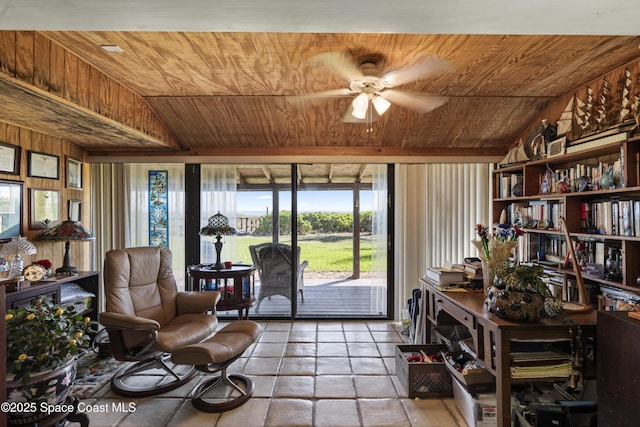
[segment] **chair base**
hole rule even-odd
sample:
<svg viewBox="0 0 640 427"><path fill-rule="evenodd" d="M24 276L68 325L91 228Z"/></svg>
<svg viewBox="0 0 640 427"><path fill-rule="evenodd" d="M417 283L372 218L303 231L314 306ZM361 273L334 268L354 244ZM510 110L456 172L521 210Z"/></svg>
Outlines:
<svg viewBox="0 0 640 427"><path fill-rule="evenodd" d="M168 358L168 354L159 354L137 362L126 365L117 372L113 377L111 381L111 388L113 392L119 395L127 397L145 397L160 394L178 388L191 380L196 375L197 370L194 366L173 364Z"/></svg>
<svg viewBox="0 0 640 427"><path fill-rule="evenodd" d="M191 400L194 407L204 412L211 413L220 413L234 409L242 405L249 400L253 393L254 387L252 380L245 376L240 374L227 374L224 368L220 375L214 378L209 379L203 382L194 389L191 396Z"/></svg>

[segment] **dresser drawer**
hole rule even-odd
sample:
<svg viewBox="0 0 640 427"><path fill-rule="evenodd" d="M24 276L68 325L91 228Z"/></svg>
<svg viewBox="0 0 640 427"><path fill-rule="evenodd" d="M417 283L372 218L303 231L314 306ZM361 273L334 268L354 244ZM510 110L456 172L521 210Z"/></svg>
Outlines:
<svg viewBox="0 0 640 427"><path fill-rule="evenodd" d="M445 299L437 297L436 300L436 312L443 310L453 317L462 324L466 326L470 331L476 329L476 322L474 316L465 310L461 308L455 304Z"/></svg>

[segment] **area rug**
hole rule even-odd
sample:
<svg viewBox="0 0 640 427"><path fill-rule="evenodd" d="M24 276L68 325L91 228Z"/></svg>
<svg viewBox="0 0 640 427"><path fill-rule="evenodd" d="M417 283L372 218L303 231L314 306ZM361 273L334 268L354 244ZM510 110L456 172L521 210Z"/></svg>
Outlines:
<svg viewBox="0 0 640 427"><path fill-rule="evenodd" d="M103 357L89 350L87 353L78 359L76 380L75 378L71 391L76 398L86 398L91 396L108 382L116 371L124 362L117 361L112 357Z"/></svg>

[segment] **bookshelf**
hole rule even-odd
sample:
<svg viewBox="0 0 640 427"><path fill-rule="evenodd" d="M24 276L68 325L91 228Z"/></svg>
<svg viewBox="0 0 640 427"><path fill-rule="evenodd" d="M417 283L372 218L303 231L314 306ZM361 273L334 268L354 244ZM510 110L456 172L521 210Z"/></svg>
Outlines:
<svg viewBox="0 0 640 427"><path fill-rule="evenodd" d="M554 286L562 286L561 290L554 289L554 294L560 292L571 300L576 300L575 274L567 264L568 244L559 218L564 218L581 267L581 274L589 291L589 303L603 310L615 309L616 303L611 301L619 297L626 302L640 300L640 264L636 261L640 255L640 135L633 135L629 132L622 131L612 134L608 133L602 137L592 136L586 141L579 140L569 143L561 154L520 164L496 168L493 173L493 222L498 223L503 210L509 224L521 227L526 231L518 250L519 261L541 263L554 272ZM602 289L608 290L606 304Z"/></svg>

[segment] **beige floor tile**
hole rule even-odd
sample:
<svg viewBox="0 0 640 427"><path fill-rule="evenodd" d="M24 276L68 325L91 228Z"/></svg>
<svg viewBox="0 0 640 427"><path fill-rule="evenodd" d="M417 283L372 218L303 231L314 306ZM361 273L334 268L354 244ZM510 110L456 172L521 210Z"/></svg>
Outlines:
<svg viewBox="0 0 640 427"><path fill-rule="evenodd" d="M284 354L284 350L286 346L286 341L282 341L284 342L272 343L273 342L258 343L255 348L252 354L252 358L261 357L282 357Z"/></svg>
<svg viewBox="0 0 640 427"><path fill-rule="evenodd" d="M311 376L279 376L277 380L273 396L275 397L298 398L313 398L315 390L315 378Z"/></svg>
<svg viewBox="0 0 640 427"><path fill-rule="evenodd" d="M288 341L289 333L288 331L264 331L261 335L258 341L258 346L263 343L285 343Z"/></svg>
<svg viewBox="0 0 640 427"><path fill-rule="evenodd" d="M389 376L374 376L367 375L363 376L355 376L354 381L358 398L396 398L397 394L396 390Z"/></svg>
<svg viewBox="0 0 640 427"><path fill-rule="evenodd" d="M352 400L342 400L332 399L330 400L318 400L315 404L314 427L360 427L360 423L356 401Z"/></svg>
<svg viewBox="0 0 640 427"><path fill-rule="evenodd" d="M270 399L262 398L252 398L240 407L222 414L215 427L260 427L264 426L270 402Z"/></svg>
<svg viewBox="0 0 640 427"><path fill-rule="evenodd" d="M316 374L316 357L286 357L283 358L279 374L282 375L311 375L311 376Z"/></svg>
<svg viewBox="0 0 640 427"><path fill-rule="evenodd" d="M399 344L404 343L404 339L399 333L390 331L373 331L372 334L374 338L375 342L380 343L380 342L393 343L397 343Z"/></svg>
<svg viewBox="0 0 640 427"><path fill-rule="evenodd" d="M394 358L396 355L397 343L378 343L376 344L380 353L382 357L390 357Z"/></svg>
<svg viewBox="0 0 640 427"><path fill-rule="evenodd" d="M312 426L313 416L313 405L311 400L295 399L272 399L267 415L267 420L264 427L307 427Z"/></svg>
<svg viewBox="0 0 640 427"><path fill-rule="evenodd" d="M369 328L367 324L363 322L357 321L347 321L342 324L344 332L351 331L361 331L368 332Z"/></svg>
<svg viewBox="0 0 640 427"><path fill-rule="evenodd" d="M317 357L348 357L348 353L346 343L339 343L333 342L329 343L325 342L318 342L317 347Z"/></svg>
<svg viewBox="0 0 640 427"><path fill-rule="evenodd" d="M329 398L334 399L351 399L356 397L356 394L352 375L320 375L316 377L315 384L315 397L319 399L325 399Z"/></svg>
<svg viewBox="0 0 640 427"><path fill-rule="evenodd" d="M155 427L165 425L173 416L184 403L184 399L157 397L148 398L138 403L135 408L135 412L129 413L118 425L118 427Z"/></svg>
<svg viewBox="0 0 640 427"><path fill-rule="evenodd" d="M328 321L326 322L319 322L317 326L317 330L320 331L343 331L343 327L342 322L336 322Z"/></svg>
<svg viewBox="0 0 640 427"><path fill-rule="evenodd" d="M368 331L345 331L344 333L346 342L350 343L361 342L369 343L373 343L374 341L372 334Z"/></svg>
<svg viewBox="0 0 640 427"><path fill-rule="evenodd" d="M281 358L273 358L257 357L248 360L245 366L244 370L244 374L249 375L276 375L279 370Z"/></svg>
<svg viewBox="0 0 640 427"><path fill-rule="evenodd" d="M353 373L359 375L388 375L387 369L382 359L382 358L354 357L350 357L351 368Z"/></svg>
<svg viewBox="0 0 640 427"><path fill-rule="evenodd" d="M95 410L84 412L88 415L91 427L106 427L115 426L126 417L130 414L113 407L114 404L120 404L123 402L133 402L137 404L139 400L120 397L117 396L114 398L86 399L82 399L83 404L87 405L91 408L95 408Z"/></svg>
<svg viewBox="0 0 640 427"><path fill-rule="evenodd" d="M316 343L317 332L314 330L312 331L294 331L290 332L288 341L291 343Z"/></svg>
<svg viewBox="0 0 640 427"><path fill-rule="evenodd" d="M292 322L268 322L261 324L261 326L263 331L287 331L291 330L292 326Z"/></svg>
<svg viewBox="0 0 640 427"><path fill-rule="evenodd" d="M318 357L316 364L316 375L332 375L351 374L352 372L350 363L348 358L340 357Z"/></svg>
<svg viewBox="0 0 640 427"><path fill-rule="evenodd" d="M340 331L323 331L319 330L317 334L317 342L320 343L326 342L333 343L345 343L345 337L344 332Z"/></svg>
<svg viewBox="0 0 640 427"><path fill-rule="evenodd" d="M372 342L371 343L357 342L348 342L347 344L348 352L350 357L375 357L373 358L381 357L376 344Z"/></svg>
<svg viewBox="0 0 640 427"><path fill-rule="evenodd" d="M193 406L190 400L184 400L182 405L169 421L166 427L196 427L215 426L221 414L213 414L200 411ZM90 423L91 427L93 427L94 423Z"/></svg>
<svg viewBox="0 0 640 427"><path fill-rule="evenodd" d="M362 419L362 423L363 427L410 427L410 423L401 401L397 399L358 399L358 403Z"/></svg>
<svg viewBox="0 0 640 427"><path fill-rule="evenodd" d="M253 398L267 397L271 397L275 388L275 384L278 376L272 375L274 376L260 375L254 376L246 375L254 382L254 391Z"/></svg>
<svg viewBox="0 0 640 427"><path fill-rule="evenodd" d="M291 331L313 331L313 332L317 331L317 322L296 321L296 322L291 325Z"/></svg>
<svg viewBox="0 0 640 427"><path fill-rule="evenodd" d="M317 347L315 343L288 343L285 349L285 357L315 357Z"/></svg>

